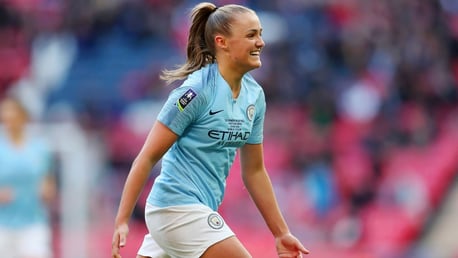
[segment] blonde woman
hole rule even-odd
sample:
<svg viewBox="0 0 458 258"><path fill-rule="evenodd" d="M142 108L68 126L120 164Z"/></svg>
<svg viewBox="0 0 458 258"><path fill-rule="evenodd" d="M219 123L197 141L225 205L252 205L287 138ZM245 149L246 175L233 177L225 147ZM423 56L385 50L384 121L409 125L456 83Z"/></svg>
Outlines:
<svg viewBox="0 0 458 258"><path fill-rule="evenodd" d="M128 232L128 222L135 204L152 167L162 158L162 167L148 197L145 216L149 234L145 236L137 257L215 258L238 257L252 257L217 211L224 195L226 178L235 156L237 148L241 150L242 177L245 185L276 240L276 247L279 257L300 257L308 252L291 233L279 209L263 160L263 125L266 106L263 90L248 72L261 66L260 54L264 46L260 21L253 10L239 5L226 5L218 8L210 3L199 3L191 12L192 23L190 27L186 63L175 70L164 71L162 78L169 83L184 79L183 84L171 93L150 132L142 149L134 161L125 184L116 218L112 246L112 257L120 258L120 248L125 245Z"/></svg>
<svg viewBox="0 0 458 258"><path fill-rule="evenodd" d="M27 133L27 125L29 121L28 113L19 100L9 97L0 101L0 122L1 127L0 134L0 253L2 257L29 258L52 258L51 237L51 231L49 221L49 203L55 198L56 190L54 178L51 174L52 154L49 147L44 140L33 137Z"/></svg>

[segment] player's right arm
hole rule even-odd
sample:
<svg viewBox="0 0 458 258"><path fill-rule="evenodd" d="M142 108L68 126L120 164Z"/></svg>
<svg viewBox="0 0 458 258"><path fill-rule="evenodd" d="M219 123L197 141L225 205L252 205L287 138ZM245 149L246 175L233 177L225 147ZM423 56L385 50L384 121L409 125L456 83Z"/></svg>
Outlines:
<svg viewBox="0 0 458 258"><path fill-rule="evenodd" d="M13 190L11 188L5 187L0 187L0 204L5 204L11 202L14 198Z"/></svg>
<svg viewBox="0 0 458 258"><path fill-rule="evenodd" d="M128 232L128 223L139 196L146 182L152 168L162 157L165 153L172 145L176 141L178 137L175 133L166 126L160 122L156 121L149 133L147 138L141 150L135 159L130 170L126 180L122 194L120 203L115 221L115 231L113 235L112 246L112 257L117 258L121 257L119 252L121 247L125 246Z"/></svg>

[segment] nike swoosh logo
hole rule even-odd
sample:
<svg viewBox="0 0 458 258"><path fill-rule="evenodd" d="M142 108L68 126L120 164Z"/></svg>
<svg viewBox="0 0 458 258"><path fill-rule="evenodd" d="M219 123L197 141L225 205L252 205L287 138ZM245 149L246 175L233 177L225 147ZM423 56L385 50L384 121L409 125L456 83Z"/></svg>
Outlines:
<svg viewBox="0 0 458 258"><path fill-rule="evenodd" d="M214 111L210 110L209 113L209 115L214 115L223 111L223 110Z"/></svg>

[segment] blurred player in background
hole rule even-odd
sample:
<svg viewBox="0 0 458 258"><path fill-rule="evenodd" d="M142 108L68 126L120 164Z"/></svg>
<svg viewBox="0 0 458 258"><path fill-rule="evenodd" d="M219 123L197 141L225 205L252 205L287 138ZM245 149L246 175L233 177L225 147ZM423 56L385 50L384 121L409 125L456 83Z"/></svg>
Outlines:
<svg viewBox="0 0 458 258"><path fill-rule="evenodd" d="M28 134L27 127L29 116L23 105L16 99L8 97L0 101L0 210L0 256L12 258L48 258L52 257L51 233L48 204L52 201L56 193L55 181L51 175L52 154L47 144L42 140Z"/></svg>
<svg viewBox="0 0 458 258"><path fill-rule="evenodd" d="M290 231L279 209L263 159L263 125L266 106L263 90L248 72L261 66L260 54L264 44L261 25L255 11L239 5L226 5L218 8L212 3L202 3L195 6L191 13L192 22L187 47L187 62L175 70L164 71L162 78L169 83L179 80L186 80L170 94L149 134L143 147L133 164L125 184L116 218L112 246L112 257L120 257L120 248L125 245L128 232L128 223L138 198L153 166L162 158L162 169L152 188L147 200L146 213L146 222L149 232L145 237L137 257L193 257L252 257L217 211L223 199L226 179L238 148L241 155L242 178L247 189L274 236L279 257L300 257L308 252Z"/></svg>

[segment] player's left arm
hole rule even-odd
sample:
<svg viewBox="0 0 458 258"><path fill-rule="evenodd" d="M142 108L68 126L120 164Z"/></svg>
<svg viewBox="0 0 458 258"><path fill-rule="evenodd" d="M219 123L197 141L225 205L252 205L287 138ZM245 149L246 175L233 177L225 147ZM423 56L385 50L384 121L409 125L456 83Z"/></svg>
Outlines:
<svg viewBox="0 0 458 258"><path fill-rule="evenodd" d="M55 172L56 157L54 152L51 150L51 146L46 142L44 142L41 151L43 155L43 159L45 162L46 166L45 170L46 172L40 183L39 193L42 201L47 205L51 205L56 199L58 190L57 189L57 180Z"/></svg>
<svg viewBox="0 0 458 258"><path fill-rule="evenodd" d="M264 164L263 149L263 144L245 144L241 149L240 156L241 160L242 176L243 181L250 195L276 240L277 250L279 257L300 257L301 253L307 254L309 252L291 233L282 215L276 199L272 185Z"/></svg>
<svg viewBox="0 0 458 258"><path fill-rule="evenodd" d="M50 204L54 201L57 195L57 186L55 178L52 174L53 173L49 173L44 179L41 184L40 190L40 194L42 199L45 203Z"/></svg>

